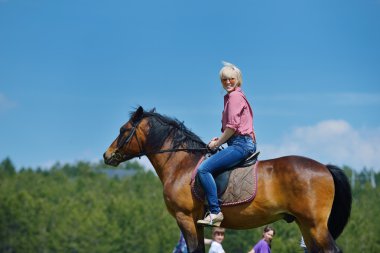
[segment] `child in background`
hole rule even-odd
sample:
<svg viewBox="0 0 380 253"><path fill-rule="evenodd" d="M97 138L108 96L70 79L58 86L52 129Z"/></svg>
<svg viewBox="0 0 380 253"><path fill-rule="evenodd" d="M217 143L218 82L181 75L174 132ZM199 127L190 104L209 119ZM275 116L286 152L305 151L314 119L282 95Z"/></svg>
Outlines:
<svg viewBox="0 0 380 253"><path fill-rule="evenodd" d="M224 239L225 229L220 227L214 227L212 231L212 240L208 239L204 239L206 245L207 244L211 244L211 246L208 252L209 253L225 253L225 252L222 246L222 243Z"/></svg>
<svg viewBox="0 0 380 253"><path fill-rule="evenodd" d="M271 243L273 238L275 234L275 229L269 226L265 226L263 231L262 238L248 253L271 253Z"/></svg>

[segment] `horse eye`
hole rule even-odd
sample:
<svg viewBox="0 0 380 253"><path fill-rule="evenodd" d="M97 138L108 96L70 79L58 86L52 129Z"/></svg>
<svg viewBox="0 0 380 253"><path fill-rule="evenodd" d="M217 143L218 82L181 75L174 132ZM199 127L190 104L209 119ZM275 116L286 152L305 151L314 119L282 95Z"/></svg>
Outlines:
<svg viewBox="0 0 380 253"><path fill-rule="evenodd" d="M125 132L132 130L129 128L125 128L124 126L120 128L120 134L125 134Z"/></svg>

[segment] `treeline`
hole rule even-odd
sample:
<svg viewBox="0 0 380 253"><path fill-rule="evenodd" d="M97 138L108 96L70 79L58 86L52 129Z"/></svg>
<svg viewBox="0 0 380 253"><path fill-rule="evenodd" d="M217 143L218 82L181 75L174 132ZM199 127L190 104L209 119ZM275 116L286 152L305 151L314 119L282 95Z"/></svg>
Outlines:
<svg viewBox="0 0 380 253"><path fill-rule="evenodd" d="M136 252L171 252L179 238L179 230L175 221L167 212L162 196L162 185L154 172L144 170L137 162L125 162L118 170L126 173L108 173L113 171L101 162L96 164L81 162L74 164L56 164L47 170L26 168L16 169L8 157L0 163L0 252L14 253L31 252L74 252ZM370 182L364 181L353 188L353 205L351 217L348 225L337 242L345 252L380 252L379 227L380 222L379 187L374 188ZM277 231L273 244L272 251L278 253L288 253L301 252L299 245L300 233L296 225L280 221L273 224ZM223 245L226 251L230 253L247 252L261 236L262 228L241 231L228 230ZM345 172L351 178L352 170L348 167L344 167ZM210 229L206 228L206 236L210 238ZM379 173L374 178L379 184ZM366 178L359 174L355 178Z"/></svg>

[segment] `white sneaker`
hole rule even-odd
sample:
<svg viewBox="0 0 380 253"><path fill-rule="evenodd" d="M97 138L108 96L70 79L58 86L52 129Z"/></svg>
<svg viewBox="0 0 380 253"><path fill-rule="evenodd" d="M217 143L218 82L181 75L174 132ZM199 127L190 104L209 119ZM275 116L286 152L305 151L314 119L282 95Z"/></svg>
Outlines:
<svg viewBox="0 0 380 253"><path fill-rule="evenodd" d="M203 220L199 220L198 219L197 224L199 224L207 226L219 227L224 218L222 212L217 213L219 214L206 213L206 215L204 219Z"/></svg>

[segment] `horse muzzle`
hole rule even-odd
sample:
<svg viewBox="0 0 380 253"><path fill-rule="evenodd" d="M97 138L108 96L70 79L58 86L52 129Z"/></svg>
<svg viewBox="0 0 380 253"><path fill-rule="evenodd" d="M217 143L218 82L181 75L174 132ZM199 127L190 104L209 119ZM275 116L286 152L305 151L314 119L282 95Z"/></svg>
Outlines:
<svg viewBox="0 0 380 253"><path fill-rule="evenodd" d="M117 167L122 161L123 163L123 155L116 151L117 152L114 152L109 155L108 155L106 151L103 155L103 157L105 164Z"/></svg>

